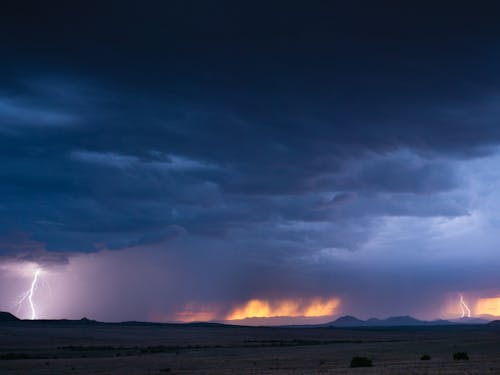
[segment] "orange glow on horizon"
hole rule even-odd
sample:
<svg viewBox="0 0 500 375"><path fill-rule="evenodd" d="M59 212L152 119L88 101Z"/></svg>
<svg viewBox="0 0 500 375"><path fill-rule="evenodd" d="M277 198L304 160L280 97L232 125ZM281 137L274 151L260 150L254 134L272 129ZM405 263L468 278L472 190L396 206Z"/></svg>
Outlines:
<svg viewBox="0 0 500 375"><path fill-rule="evenodd" d="M315 298L316 299L302 300L301 299L295 300L291 299L272 301L260 299L253 299L235 308L226 316L226 320L240 320L248 318L260 318L283 317L316 317L329 316L334 314L336 309L340 303L340 299L336 298L325 299Z"/></svg>
<svg viewBox="0 0 500 375"><path fill-rule="evenodd" d="M476 302L475 309L475 313L479 315L483 315L500 316L500 297L493 297L491 298L479 298Z"/></svg>

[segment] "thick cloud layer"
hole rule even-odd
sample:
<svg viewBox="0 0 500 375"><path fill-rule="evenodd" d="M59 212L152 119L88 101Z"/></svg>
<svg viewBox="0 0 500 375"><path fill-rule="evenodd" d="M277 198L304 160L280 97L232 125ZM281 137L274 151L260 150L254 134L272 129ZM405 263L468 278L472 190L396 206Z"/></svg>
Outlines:
<svg viewBox="0 0 500 375"><path fill-rule="evenodd" d="M216 310L218 319L239 303L255 298L341 298L338 312L362 315L418 314L428 317L442 315L441 303L448 295L465 290L477 297L482 290L495 294L496 207L500 201L494 188L499 180L495 169L500 139L498 99L500 86L497 66L499 30L496 6L437 5L416 3L327 2L252 4L189 2L152 2L140 5L128 1L96 5L80 2L7 6L0 19L0 41L4 47L0 78L0 253L6 270L37 262L58 285L46 317L88 314L104 319L172 319L187 306ZM0 307L8 310L29 279L29 269L14 276L4 271Z"/></svg>

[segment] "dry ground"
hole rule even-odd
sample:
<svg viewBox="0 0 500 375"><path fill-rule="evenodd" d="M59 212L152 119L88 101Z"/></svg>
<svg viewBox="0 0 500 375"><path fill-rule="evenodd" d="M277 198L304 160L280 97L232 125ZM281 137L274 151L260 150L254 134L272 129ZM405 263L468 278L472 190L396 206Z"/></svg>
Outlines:
<svg viewBox="0 0 500 375"><path fill-rule="evenodd" d="M263 328L212 326L134 326L48 322L20 322L16 323L0 323L0 374L124 374L355 374L500 374L500 331L481 327L460 327L354 330L323 328ZM351 358L357 355L373 358L374 367L353 369L349 367ZM467 351L470 357L470 361L453 361L452 354L458 351ZM429 361L419 360L422 354L428 354L433 358Z"/></svg>

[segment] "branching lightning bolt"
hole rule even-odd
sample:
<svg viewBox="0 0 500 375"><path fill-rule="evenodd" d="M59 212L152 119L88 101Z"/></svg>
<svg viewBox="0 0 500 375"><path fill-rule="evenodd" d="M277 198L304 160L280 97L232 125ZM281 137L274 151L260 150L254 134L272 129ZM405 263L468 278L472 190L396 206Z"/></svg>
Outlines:
<svg viewBox="0 0 500 375"><path fill-rule="evenodd" d="M463 296L464 295L460 294L460 302L459 302L462 313L462 314L461 318L465 318L466 314L469 319L471 316L471 311L470 309L464 300Z"/></svg>
<svg viewBox="0 0 500 375"><path fill-rule="evenodd" d="M37 318L37 316L35 304L33 300L34 294L37 288L41 271L42 270L38 268L35 272L31 283L30 289L25 292L22 296L18 303L18 311L23 303L27 300L30 306L31 312L31 319L33 320Z"/></svg>

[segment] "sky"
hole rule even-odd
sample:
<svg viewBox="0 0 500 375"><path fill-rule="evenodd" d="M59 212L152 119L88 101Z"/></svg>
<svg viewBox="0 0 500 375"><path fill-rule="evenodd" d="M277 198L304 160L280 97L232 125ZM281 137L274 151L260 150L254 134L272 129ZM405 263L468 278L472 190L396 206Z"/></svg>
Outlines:
<svg viewBox="0 0 500 375"><path fill-rule="evenodd" d="M410 315L423 319L462 317L461 295L474 316L500 316L500 69L500 7L492 2L364 1L167 1L78 1L6 2L0 18L0 309L25 318L89 318L106 321L142 320L163 322L222 321L266 324L326 322L347 314L362 318Z"/></svg>

